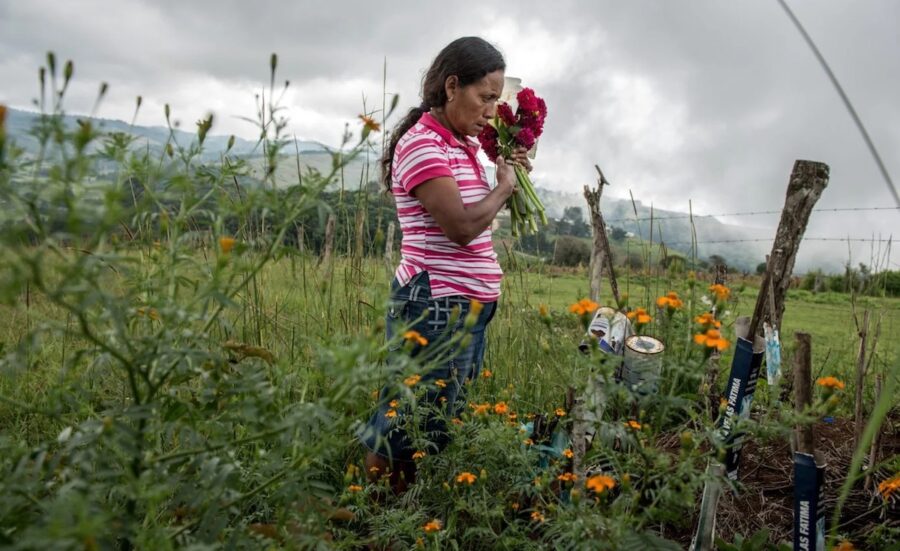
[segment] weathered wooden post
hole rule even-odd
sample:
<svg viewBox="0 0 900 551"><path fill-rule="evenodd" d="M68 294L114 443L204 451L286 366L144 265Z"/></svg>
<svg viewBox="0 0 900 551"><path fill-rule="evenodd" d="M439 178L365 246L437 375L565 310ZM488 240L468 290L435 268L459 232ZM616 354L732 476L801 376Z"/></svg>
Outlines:
<svg viewBox="0 0 900 551"><path fill-rule="evenodd" d="M823 456L815 451L814 429L811 424L801 422L796 428L797 450L794 454L794 515L793 550L824 550L824 510L821 493L824 480L825 465ZM811 341L809 333L795 332L796 345L793 370L794 374L795 410L798 414L807 413L812 404Z"/></svg>
<svg viewBox="0 0 900 551"><path fill-rule="evenodd" d="M326 224L324 248L319 260L319 265L329 266L331 260L334 241L334 237L336 221L334 214L333 213L328 216Z"/></svg>
<svg viewBox="0 0 900 551"><path fill-rule="evenodd" d="M394 242L395 224L392 220L388 225L387 230L385 245L384 259L388 272L392 272L394 269L393 246Z"/></svg>
<svg viewBox="0 0 900 551"><path fill-rule="evenodd" d="M590 280L590 299L596 302L600 302L600 297L603 267L607 267L611 289L617 308L621 306L620 296L618 290L609 241L600 205L604 185L610 185L598 165L594 165L598 175L598 184L596 189L592 190L585 184L584 189L584 196L588 204L591 219L593 235L593 244L591 253Z"/></svg>

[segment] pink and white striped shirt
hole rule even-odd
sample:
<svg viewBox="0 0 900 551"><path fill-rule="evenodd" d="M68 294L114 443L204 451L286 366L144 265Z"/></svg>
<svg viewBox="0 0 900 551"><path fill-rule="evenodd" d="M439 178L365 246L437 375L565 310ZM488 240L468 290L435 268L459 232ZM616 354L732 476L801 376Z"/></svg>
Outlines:
<svg viewBox="0 0 900 551"><path fill-rule="evenodd" d="M399 283L404 286L416 274L424 270L428 272L433 298L459 295L485 302L496 301L499 296L502 274L492 242L492 232L489 226L466 246L460 246L449 239L422 205L411 193L415 187L429 180L440 177L453 177L459 187L461 198L465 205L476 203L485 197L490 190L485 171L476 156L479 146L478 141L468 137L464 145L433 117L426 112L415 125L401 137L396 148L392 165L392 188L402 234L401 260L395 274Z"/></svg>

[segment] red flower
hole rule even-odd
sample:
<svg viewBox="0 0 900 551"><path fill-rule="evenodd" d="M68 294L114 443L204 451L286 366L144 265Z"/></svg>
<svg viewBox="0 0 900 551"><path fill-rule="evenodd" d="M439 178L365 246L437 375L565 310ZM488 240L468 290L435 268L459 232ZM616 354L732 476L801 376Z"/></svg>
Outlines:
<svg viewBox="0 0 900 551"><path fill-rule="evenodd" d="M496 129L490 125L486 125L478 137L479 140L485 153L492 162L496 162L499 152L498 134Z"/></svg>
<svg viewBox="0 0 900 551"><path fill-rule="evenodd" d="M536 140L534 132L530 128L524 127L516 134L515 139L516 142L527 150L530 150L534 145Z"/></svg>
<svg viewBox="0 0 900 551"><path fill-rule="evenodd" d="M504 124L508 126L512 126L516 124L516 116L513 112L510 106L506 103L500 103L497 107L497 114L500 119Z"/></svg>
<svg viewBox="0 0 900 551"><path fill-rule="evenodd" d="M533 112L539 110L539 104L538 99L532 88L523 88L517 95L517 100L520 111L529 111Z"/></svg>

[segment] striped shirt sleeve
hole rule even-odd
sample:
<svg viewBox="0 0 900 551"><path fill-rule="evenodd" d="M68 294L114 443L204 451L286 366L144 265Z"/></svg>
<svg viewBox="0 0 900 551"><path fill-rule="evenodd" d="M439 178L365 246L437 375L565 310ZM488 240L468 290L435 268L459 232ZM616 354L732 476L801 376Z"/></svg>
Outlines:
<svg viewBox="0 0 900 551"><path fill-rule="evenodd" d="M408 194L417 186L429 180L441 177L455 177L451 168L448 153L439 141L429 136L420 134L412 136L409 140L404 143L402 149L398 153L398 158L395 164L397 180Z"/></svg>

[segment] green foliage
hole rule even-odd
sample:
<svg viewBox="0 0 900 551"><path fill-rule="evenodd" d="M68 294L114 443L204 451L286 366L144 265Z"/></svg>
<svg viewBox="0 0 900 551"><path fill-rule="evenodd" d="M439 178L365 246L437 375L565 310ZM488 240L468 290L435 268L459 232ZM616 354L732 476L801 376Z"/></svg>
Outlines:
<svg viewBox="0 0 900 551"><path fill-rule="evenodd" d="M587 265L590 261L590 257L591 253L590 246L586 241L578 238L563 235L556 239L552 262L556 265L565 266L570 266Z"/></svg>

